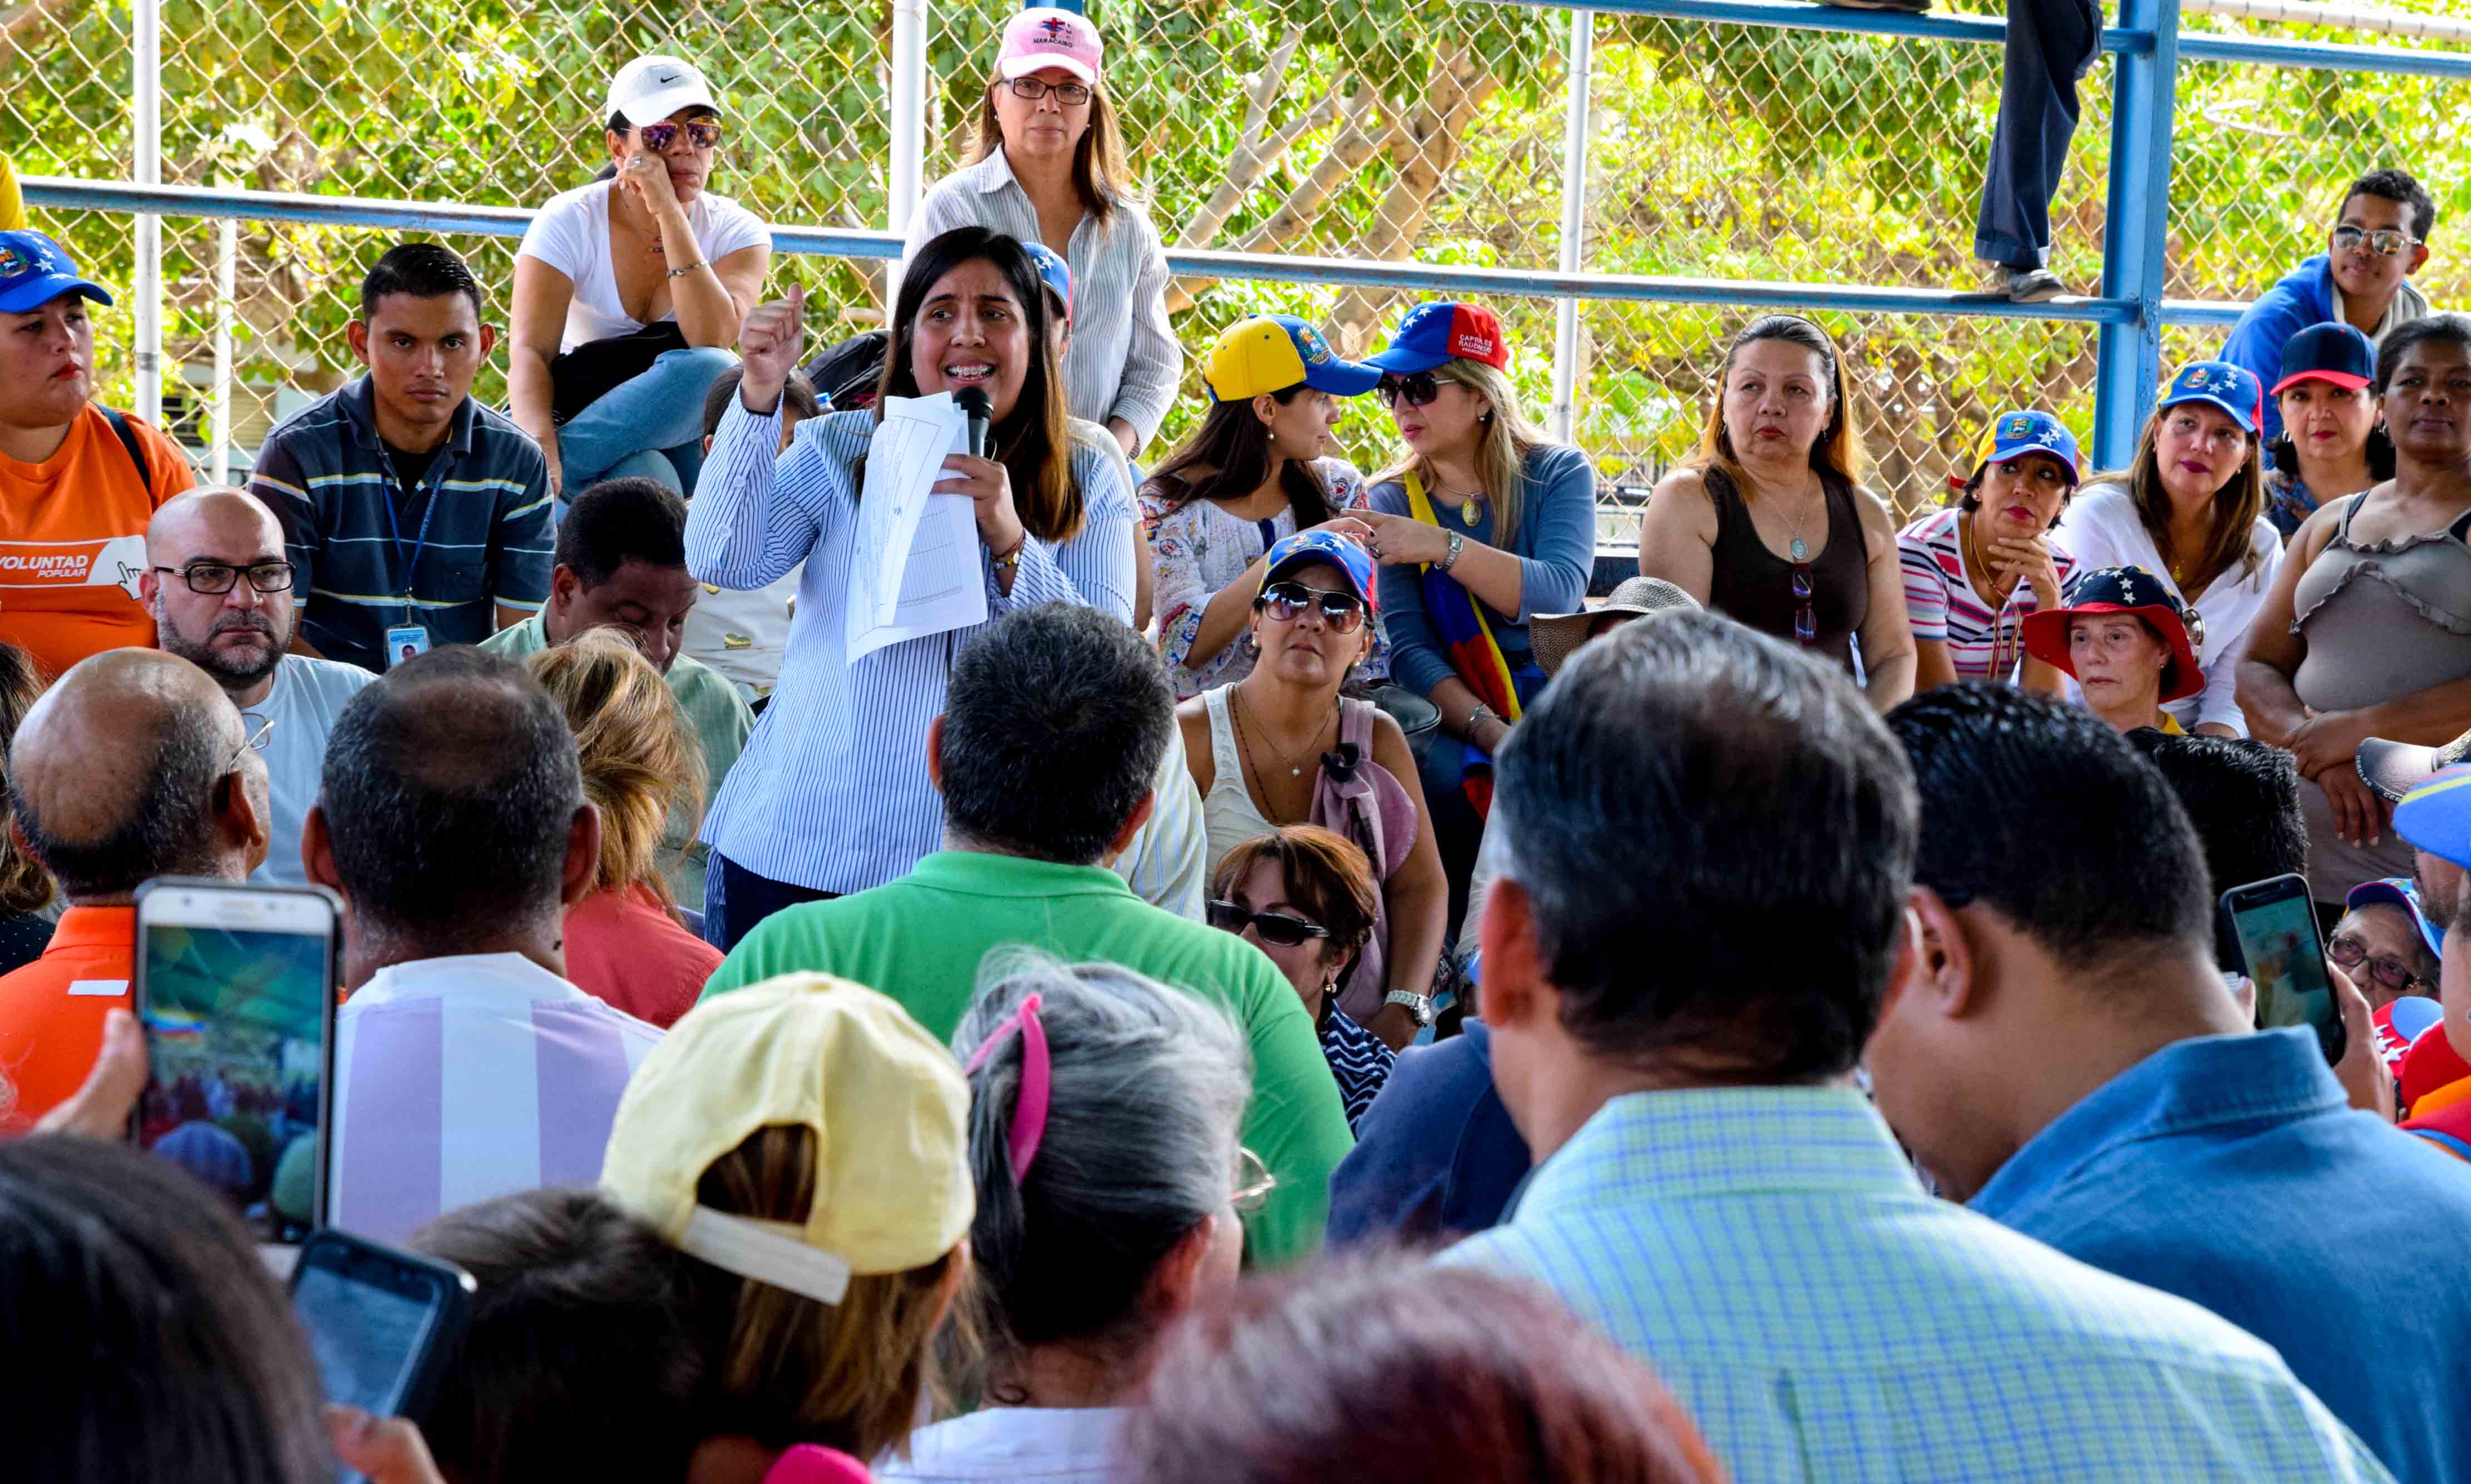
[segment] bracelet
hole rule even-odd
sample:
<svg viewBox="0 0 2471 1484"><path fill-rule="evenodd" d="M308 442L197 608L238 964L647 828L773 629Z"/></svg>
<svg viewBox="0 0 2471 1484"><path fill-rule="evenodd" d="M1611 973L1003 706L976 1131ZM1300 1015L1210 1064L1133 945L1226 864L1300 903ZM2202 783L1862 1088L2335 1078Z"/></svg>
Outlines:
<svg viewBox="0 0 2471 1484"><path fill-rule="evenodd" d="M1480 721L1487 719L1498 721L1500 716L1480 701L1471 710L1463 727L1469 740L1472 740L1473 730Z"/></svg>
<svg viewBox="0 0 2471 1484"><path fill-rule="evenodd" d="M990 565L998 571L1008 571L1017 569L1026 545L1027 535L1025 530L1008 551L1000 555L990 553Z"/></svg>
<svg viewBox="0 0 2471 1484"><path fill-rule="evenodd" d="M1439 570L1444 573L1449 572L1463 552L1465 544L1463 536L1455 531L1448 534L1447 548L1445 558L1439 565Z"/></svg>
<svg viewBox="0 0 2471 1484"><path fill-rule="evenodd" d="M683 267L673 267L667 270L667 277L672 280L694 270L709 266L708 260L699 259Z"/></svg>

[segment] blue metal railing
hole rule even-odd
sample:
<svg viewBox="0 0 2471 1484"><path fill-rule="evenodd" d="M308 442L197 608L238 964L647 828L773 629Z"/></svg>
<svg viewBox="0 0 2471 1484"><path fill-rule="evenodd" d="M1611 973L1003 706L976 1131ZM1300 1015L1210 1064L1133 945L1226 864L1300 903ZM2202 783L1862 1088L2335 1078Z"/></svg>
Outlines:
<svg viewBox="0 0 2471 1484"><path fill-rule="evenodd" d="M1937 290L1560 272L1171 249L1167 264L1178 276L1394 288L1438 292L2077 322L2096 325L2099 340L2093 458L2111 468L2128 462L2159 382L2159 336L2163 325L2228 326L2244 308L2236 302L2162 299L2176 78L2180 60L2471 79L2471 52L2398 49L2181 33L2179 0L2118 0L2118 24L2105 28L2103 49L2115 57L2103 293L2020 306L1995 294ZM33 177L22 182L28 202L47 207L520 237L533 215L526 209ZM2005 22L1988 17L1921 15L1775 0L1584 0L1584 10L1712 24L1874 34L1914 39L1986 45L2004 43ZM776 251L882 260L899 256L901 238L868 229L787 225L773 228ZM1572 10L1565 0L1497 0Z"/></svg>

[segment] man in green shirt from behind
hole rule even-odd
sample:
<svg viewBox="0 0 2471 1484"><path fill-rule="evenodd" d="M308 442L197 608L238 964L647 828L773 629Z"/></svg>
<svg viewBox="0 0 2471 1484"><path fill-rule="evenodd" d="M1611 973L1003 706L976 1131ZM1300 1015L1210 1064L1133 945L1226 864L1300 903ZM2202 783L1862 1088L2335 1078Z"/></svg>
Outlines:
<svg viewBox="0 0 2471 1484"><path fill-rule="evenodd" d="M1027 944L1071 962L1111 962L1223 1005L1247 1034L1255 1077L1242 1137L1279 1182L1262 1209L1245 1222L1254 1259L1265 1264L1292 1264L1320 1250L1328 1212L1328 1176L1352 1145L1335 1085L1304 1004L1277 968L1250 942L1142 903L1108 867L1152 813L1151 778L1173 729L1173 692L1158 656L1130 628L1093 608L1052 604L1012 613L990 625L954 659L945 710L928 730L928 768L945 801L944 847L899 880L850 896L790 907L764 920L741 940L707 985L707 997L794 971L821 971L873 987L901 1003L934 1036L949 1041L975 993L984 958L1002 945Z"/></svg>
<svg viewBox="0 0 2471 1484"><path fill-rule="evenodd" d="M483 640L480 647L521 660L597 627L622 632L665 677L699 746L706 775L703 800L709 804L754 728L753 712L734 685L718 672L681 652L685 622L700 590L686 568L683 541L687 511L681 497L652 478L629 476L600 481L576 498L557 525L550 596L541 611ZM704 899L708 846L696 840L697 816L673 810L659 853L662 873L678 902L698 910Z"/></svg>

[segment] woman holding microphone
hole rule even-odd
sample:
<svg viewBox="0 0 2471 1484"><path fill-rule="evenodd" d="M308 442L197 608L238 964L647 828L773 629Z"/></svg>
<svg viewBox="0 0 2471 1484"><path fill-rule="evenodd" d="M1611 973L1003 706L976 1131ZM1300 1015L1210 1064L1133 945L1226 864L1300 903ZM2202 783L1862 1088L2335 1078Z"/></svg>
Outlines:
<svg viewBox="0 0 2471 1484"><path fill-rule="evenodd" d="M725 950L765 916L794 903L863 890L900 876L939 844L942 812L925 765L926 730L942 709L950 660L974 628L900 640L852 660L845 640L852 563L859 558L861 468L887 400L981 389L993 404L992 458L948 455L935 492L972 498L990 616L1053 600L1099 607L1129 623L1135 588L1132 497L1107 452L1070 433L1045 286L1019 241L978 226L936 236L914 255L899 289L877 406L804 421L776 461L781 390L802 346L803 291L750 312L739 341L744 367L739 400L721 418L686 533L688 563L697 580L739 591L760 588L805 562L780 681L765 713L709 812L703 837L714 848L705 906L707 938Z"/></svg>

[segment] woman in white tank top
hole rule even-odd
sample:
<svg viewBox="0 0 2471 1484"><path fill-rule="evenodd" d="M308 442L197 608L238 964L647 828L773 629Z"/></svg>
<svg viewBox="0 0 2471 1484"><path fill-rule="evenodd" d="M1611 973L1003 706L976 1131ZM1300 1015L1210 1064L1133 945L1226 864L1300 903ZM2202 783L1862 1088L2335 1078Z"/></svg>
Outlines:
<svg viewBox="0 0 2471 1484"><path fill-rule="evenodd" d="M1283 539L1269 551L1244 640L1259 656L1244 679L1188 700L1177 709L1188 764L1202 797L1211 873L1233 847L1284 823L1313 823L1335 830L1362 846L1382 882L1381 906L1373 936L1340 985L1340 1007L1395 1050L1407 1044L1430 1015L1429 994L1445 934L1447 889L1408 743L1397 723L1371 704L1340 695L1352 669L1369 654L1375 630L1374 565L1362 546L1329 531L1310 531Z"/></svg>

